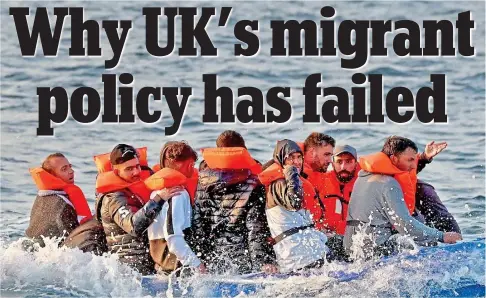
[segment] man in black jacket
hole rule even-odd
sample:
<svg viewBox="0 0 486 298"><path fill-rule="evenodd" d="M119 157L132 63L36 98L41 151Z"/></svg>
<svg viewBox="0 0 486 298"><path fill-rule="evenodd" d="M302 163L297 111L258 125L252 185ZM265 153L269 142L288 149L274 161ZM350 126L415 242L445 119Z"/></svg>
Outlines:
<svg viewBox="0 0 486 298"><path fill-rule="evenodd" d="M155 274L154 263L149 253L149 247L147 235L147 229L162 208L164 202L177 192L170 190L162 190L152 199L148 199L150 192L145 187L140 177L141 169L136 149L131 146L119 143L111 152L110 161L113 167L113 171L99 174L97 181L97 190L98 194L96 204L97 208L100 212L101 221L106 234L109 251L118 254L121 262L128 264L143 274Z"/></svg>
<svg viewBox="0 0 486 298"><path fill-rule="evenodd" d="M210 272L222 272L245 273L256 271L263 271L274 274L277 270L273 250L268 241L270 235L265 214L265 189L259 182L254 169L257 164L249 155L246 149L244 141L239 133L232 131L225 131L218 138L217 142L218 148L240 148L247 158L248 164L240 164L240 168L213 168L210 160L206 160L200 169L198 186L196 194L192 227L195 253L200 253L203 261ZM220 158L237 158L236 156L230 157L224 155Z"/></svg>

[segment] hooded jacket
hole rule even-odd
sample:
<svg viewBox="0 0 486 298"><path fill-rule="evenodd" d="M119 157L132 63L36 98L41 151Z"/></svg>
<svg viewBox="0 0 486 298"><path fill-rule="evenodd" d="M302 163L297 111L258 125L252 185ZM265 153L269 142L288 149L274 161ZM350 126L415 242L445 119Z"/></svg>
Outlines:
<svg viewBox="0 0 486 298"><path fill-rule="evenodd" d="M288 140L283 140L278 142L273 155L274 163L259 175L260 180L266 187L266 215L272 237L276 240L274 247L278 263L282 271L291 271L301 269L323 259L327 251L325 234L315 229L311 214L305 207L306 203L306 196L309 196L307 203L316 195L313 187L309 182L299 175L299 171L293 166L282 168L287 157L296 152L303 154L297 143ZM289 231L298 231L293 234ZM280 236L288 234L284 237Z"/></svg>
<svg viewBox="0 0 486 298"><path fill-rule="evenodd" d="M246 164L240 164L240 169L220 168L211 168L211 164L208 159L205 168L201 168L196 195L192 228L192 233L195 252L201 254L203 261L211 272L230 272L247 273L253 271L260 271L263 264L271 264L275 262L275 258L272 249L267 240L270 236L265 215L265 192L256 175L252 172L250 163ZM231 158L226 155L224 158Z"/></svg>

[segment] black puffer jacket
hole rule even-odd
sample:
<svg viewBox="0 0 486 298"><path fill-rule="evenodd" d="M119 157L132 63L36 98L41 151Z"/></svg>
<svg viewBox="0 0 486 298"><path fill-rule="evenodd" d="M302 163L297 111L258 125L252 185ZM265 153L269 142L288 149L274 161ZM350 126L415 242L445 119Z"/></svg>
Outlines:
<svg viewBox="0 0 486 298"><path fill-rule="evenodd" d="M101 211L101 221L106 235L108 248L111 253L117 253L121 262L129 264L143 274L149 274L154 273L154 263L149 253L149 244L147 233L147 229L161 209L164 201L159 204L152 200L150 200L144 205L141 199L127 189L121 191L97 195L96 209ZM97 206L101 203L101 207Z"/></svg>
<svg viewBox="0 0 486 298"><path fill-rule="evenodd" d="M258 181L257 177L248 170L215 170L207 169L199 172L199 182L196 195L193 221L192 225L193 233L193 245L196 253L201 253L203 260L210 271L220 273L224 272L245 273L261 270L263 264L274 264L275 259L272 248L268 243L269 232L265 214L265 205L264 188Z"/></svg>

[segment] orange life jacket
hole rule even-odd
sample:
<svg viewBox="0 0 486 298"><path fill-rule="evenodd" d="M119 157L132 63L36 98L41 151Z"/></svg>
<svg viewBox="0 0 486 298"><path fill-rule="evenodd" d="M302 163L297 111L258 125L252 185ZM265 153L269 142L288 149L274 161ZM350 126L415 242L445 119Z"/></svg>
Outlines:
<svg viewBox="0 0 486 298"><path fill-rule="evenodd" d="M93 157L98 171L98 173L102 173L110 171L114 170L113 169L110 160L110 154L112 153L106 153L98 155L97 155ZM148 168L147 154L147 150L146 146L141 148L137 148L136 150L139 157L139 161L141 166L147 166ZM142 170L141 175L142 181L150 176L150 172L146 170Z"/></svg>
<svg viewBox="0 0 486 298"><path fill-rule="evenodd" d="M191 198L191 202L194 204L194 200L197 188L199 173L198 169L194 168L192 176L189 178L187 178L187 181L185 187L189 194ZM152 167L152 170L156 173L161 170L160 164L158 163Z"/></svg>
<svg viewBox="0 0 486 298"><path fill-rule="evenodd" d="M187 178L186 186L186 190L187 190L189 194L191 199L191 203L194 205L195 196L197 189L199 173L199 171L195 168L194 167L192 176L189 178Z"/></svg>
<svg viewBox="0 0 486 298"><path fill-rule="evenodd" d="M161 167L159 163L155 164L152 168L152 169L154 172L155 173L161 170Z"/></svg>
<svg viewBox="0 0 486 298"><path fill-rule="evenodd" d="M306 209L310 211L313 217L315 223L315 227L320 230L326 229L325 222L326 224L326 207L324 204L321 193L318 187L322 184L323 178L323 173L318 172L314 172L311 168L304 164L304 172L307 176L306 180L311 184L314 189L316 193L314 200L310 200L306 205ZM302 144L303 147L303 143L298 143L299 145Z"/></svg>
<svg viewBox="0 0 486 298"><path fill-rule="evenodd" d="M198 173L196 169L195 170L192 177L188 178L184 175L178 171L173 169L167 168L163 168L148 178L144 181L145 185L152 191L164 189L165 188L169 188L177 186L183 186L188 192L191 200L191 204L194 205L195 189L197 186L197 177ZM194 174L196 174L195 180L194 177ZM194 185L194 180L196 183Z"/></svg>
<svg viewBox="0 0 486 298"><path fill-rule="evenodd" d="M39 168L28 169L39 191L40 190L60 190L65 191L67 195L69 200L73 205L77 215L80 219L80 223L83 223L91 219L92 217L91 211L88 204L83 192L79 187L73 184L69 184L63 181L59 178L49 173L43 169L39 167Z"/></svg>
<svg viewBox="0 0 486 298"><path fill-rule="evenodd" d="M202 150L202 155L207 165L211 169L249 169L253 175L259 175L262 171L262 166L253 159L247 149L242 147L220 147L216 148L207 148Z"/></svg>
<svg viewBox="0 0 486 298"><path fill-rule="evenodd" d="M397 180L401 187L403 192L405 202L410 213L413 214L415 207L415 197L417 180L417 176L416 169L412 170L411 172L403 171L394 166L388 156L381 152L380 152L359 158L359 163L362 169L368 172L378 174L391 175Z"/></svg>
<svg viewBox="0 0 486 298"><path fill-rule="evenodd" d="M309 211L312 215L316 229L322 228L323 222L323 209L320 202L315 190L314 186L306 179L300 176L299 177L302 182L303 186L304 197L303 208ZM273 182L279 179L284 179L283 170L281 166L275 163L258 175L260 182L267 188Z"/></svg>
<svg viewBox="0 0 486 298"><path fill-rule="evenodd" d="M109 171L98 174L96 181L96 193L107 193L119 191L126 189L129 189L132 193L136 195L145 203L150 199L151 190L145 185L143 181L139 181L132 183L127 182L118 176L112 171Z"/></svg>
<svg viewBox="0 0 486 298"><path fill-rule="evenodd" d="M346 224L346 219L351 193L355 182L357 178L357 174L361 168L357 164L355 172L356 174L351 181L343 184L339 181L334 170L326 173L314 172L309 176L309 180L316 188L325 209L324 224L325 228L336 232L337 234L344 235Z"/></svg>

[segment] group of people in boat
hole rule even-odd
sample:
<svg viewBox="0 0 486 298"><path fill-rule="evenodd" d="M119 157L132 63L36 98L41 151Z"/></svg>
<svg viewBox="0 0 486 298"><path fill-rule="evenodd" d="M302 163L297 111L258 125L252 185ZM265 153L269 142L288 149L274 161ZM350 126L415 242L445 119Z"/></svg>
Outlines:
<svg viewBox="0 0 486 298"><path fill-rule="evenodd" d="M350 144L339 144L329 135L313 132L302 143L286 139L277 142L271 160L263 164L252 157L242 136L237 132L229 130L218 136L215 147L202 149L202 160L196 170L197 153L186 141L168 141L161 149L158 164L149 167L146 149L120 143L109 153L97 155L94 159L98 172L96 179L96 200L93 215L82 190L75 184L74 170L68 159L61 153L49 154L40 167L29 170L39 191L31 212L26 248L33 249L44 244L44 237L61 237L60 245L81 248L84 252L117 254L120 261L129 265L143 274L170 273L180 268L191 268L202 273L245 273L261 271L268 273L298 271L322 266L331 261L351 261L359 256L366 259L395 253L402 244L399 236L405 235L420 245L435 245L439 242L454 243L462 239L458 224L442 203L432 185L418 179L417 175L448 144L430 142L421 154L414 142L404 137L392 136L387 138L380 152L361 157Z"/></svg>

